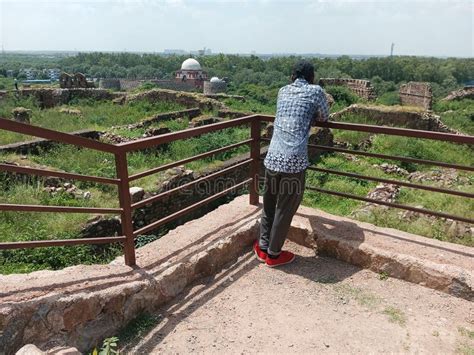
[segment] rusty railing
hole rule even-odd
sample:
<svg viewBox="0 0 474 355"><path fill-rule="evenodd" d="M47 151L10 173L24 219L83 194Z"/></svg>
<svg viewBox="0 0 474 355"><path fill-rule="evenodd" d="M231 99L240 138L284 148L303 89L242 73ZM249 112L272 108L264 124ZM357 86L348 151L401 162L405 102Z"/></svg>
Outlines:
<svg viewBox="0 0 474 355"><path fill-rule="evenodd" d="M261 122L273 122L274 116L252 115L227 121L115 145L100 142L72 135L0 118L0 130L4 130L33 136L113 154L115 158L116 178L92 176L4 164L0 164L0 171L81 180L114 185L118 187L119 208L101 208L0 204L0 211L41 212L82 213L101 213L120 214L121 218L122 236L56 240L48 240L0 243L0 249L27 248L82 244L100 244L118 242L123 243L126 265L135 265L135 239L138 235L146 233L178 218L236 189L249 185L249 203L257 206L259 202L259 173L261 165L261 143L270 140L261 138ZM242 125L250 125L250 138L243 141L144 171L133 175L129 175L127 160L127 153L147 149L178 140L186 139L221 130ZM129 192L130 182L174 167L239 147L244 145L250 145L250 157L237 164L133 204ZM225 173L233 169L240 168L250 163L249 178L193 204L138 229L134 230L132 218L134 210L156 202L172 193ZM445 141L454 143L474 145L474 137L462 135L397 128L345 123L328 122L316 124L320 127ZM362 175L353 173L320 168L312 166L310 170L360 179L395 184L402 186L470 198L474 198L474 194L466 192ZM308 145L319 150L345 153L422 164L426 164L474 172L474 167L413 158L387 155L320 145ZM356 195L309 186L308 190L359 200L470 223L474 223L473 219L451 215L446 213L376 200Z"/></svg>
<svg viewBox="0 0 474 355"><path fill-rule="evenodd" d="M116 145L103 143L85 138L0 118L0 130L4 130L33 136L80 147L113 154L115 158L116 178L111 178L92 176L4 164L0 164L0 172L7 172L55 177L110 184L117 186L118 190L120 208L102 208L32 205L6 204L0 204L0 211L37 212L78 213L98 213L121 214L122 235L115 237L104 237L58 240L48 240L13 242L0 243L0 249L12 249L87 244L101 244L119 242L123 243L125 261L126 265L136 265L134 240L138 235L148 232L176 219L234 190L250 184L250 203L258 205L258 186L259 144L258 140L260 131L258 116L254 115L228 121L161 135ZM142 150L178 140L186 139L221 130L242 125L250 125L252 138L145 171L129 176L127 160L127 154L134 151ZM192 161L204 158L239 147L245 145L251 145L251 158L232 166L136 203L132 204L129 191L130 182ZM183 209L151 223L136 230L133 229L132 213L136 209L157 201L172 193L186 188L210 178L218 176L249 163L254 175Z"/></svg>

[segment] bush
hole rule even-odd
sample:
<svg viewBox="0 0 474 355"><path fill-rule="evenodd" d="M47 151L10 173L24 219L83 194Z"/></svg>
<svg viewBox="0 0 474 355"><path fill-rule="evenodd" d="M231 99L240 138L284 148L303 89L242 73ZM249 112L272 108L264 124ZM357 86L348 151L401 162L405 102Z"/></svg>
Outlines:
<svg viewBox="0 0 474 355"><path fill-rule="evenodd" d="M400 103L400 99L398 91L391 91L385 93L379 97L378 97L376 101L378 104L387 105L399 105Z"/></svg>
<svg viewBox="0 0 474 355"><path fill-rule="evenodd" d="M336 102L336 103L343 104L346 106L348 106L355 103L359 101L359 100L358 96L354 94L351 90L345 87L341 86L327 86L324 88L326 92L333 96L333 97Z"/></svg>

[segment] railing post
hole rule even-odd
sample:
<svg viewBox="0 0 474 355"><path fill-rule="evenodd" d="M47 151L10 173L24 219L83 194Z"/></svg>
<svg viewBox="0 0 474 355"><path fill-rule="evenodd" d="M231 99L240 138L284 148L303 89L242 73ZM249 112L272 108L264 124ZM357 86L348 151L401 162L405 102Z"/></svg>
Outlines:
<svg viewBox="0 0 474 355"><path fill-rule="evenodd" d="M250 164L250 178L252 178L252 182L250 186L250 199L249 201L251 205L258 206L259 202L259 181L260 159L260 135L261 131L260 126L260 118L257 116L252 119L251 124L251 140L252 138L250 156L252 160Z"/></svg>
<svg viewBox="0 0 474 355"><path fill-rule="evenodd" d="M122 208L121 217L122 232L126 239L124 243L124 248L125 264L129 266L136 266L135 249L132 219L132 215L131 200L129 188L129 181L127 161L127 157L125 152L120 152L115 155L117 177L120 181L118 191L119 195L120 207Z"/></svg>

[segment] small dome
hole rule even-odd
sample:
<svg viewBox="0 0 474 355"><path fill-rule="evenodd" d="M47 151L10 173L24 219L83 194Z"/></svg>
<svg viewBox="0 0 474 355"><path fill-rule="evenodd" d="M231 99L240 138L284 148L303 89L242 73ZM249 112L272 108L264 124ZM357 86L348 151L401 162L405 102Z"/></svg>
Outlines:
<svg viewBox="0 0 474 355"><path fill-rule="evenodd" d="M196 60L192 58L188 58L183 62L181 66L181 70L201 70L201 66L199 62Z"/></svg>
<svg viewBox="0 0 474 355"><path fill-rule="evenodd" d="M212 77L210 80L211 83L213 83L222 82L220 81L222 80L217 77Z"/></svg>

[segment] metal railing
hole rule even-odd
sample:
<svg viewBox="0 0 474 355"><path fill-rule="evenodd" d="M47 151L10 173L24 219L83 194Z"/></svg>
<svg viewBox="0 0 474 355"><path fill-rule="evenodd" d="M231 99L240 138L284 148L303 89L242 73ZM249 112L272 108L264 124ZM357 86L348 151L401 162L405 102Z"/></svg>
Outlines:
<svg viewBox="0 0 474 355"><path fill-rule="evenodd" d="M261 165L261 143L270 140L261 138L261 122L273 122L274 116L253 115L227 121L115 145L103 143L85 138L0 118L0 130L4 130L33 136L113 154L115 158L116 178L92 176L4 164L0 164L0 172L7 172L72 179L114 185L118 187L119 208L105 208L0 204L0 211L78 213L100 213L121 214L122 236L87 238L64 240L48 240L0 243L0 249L28 248L84 244L101 244L119 242L123 244L126 265L135 265L135 238L139 235L148 232L189 213L245 185L249 185L249 203L257 206L259 202L259 173ZM243 141L144 171L130 176L126 157L129 152L147 149L178 140L187 139L220 130L250 124L250 138ZM129 190L132 181L187 163L212 156L245 145L250 145L250 158L237 164L138 202L132 203ZM167 216L134 230L133 223L133 211L160 200L173 193L226 173L233 169L241 168L248 164L250 165L248 178ZM338 129L446 141L454 143L474 145L474 137L444 133L367 125L344 123L329 122L316 124L320 127ZM360 179L395 184L402 186L470 198L474 198L474 194L466 192L362 175L310 166L310 170ZM324 151L331 151L422 164L427 164L467 171L474 171L474 167L399 156L392 156L362 151L310 144L309 146ZM474 219L393 203L385 202L351 194L328 190L317 187L307 187L309 190L359 200L470 223L474 223Z"/></svg>
<svg viewBox="0 0 474 355"><path fill-rule="evenodd" d="M258 116L254 115L228 121L142 139L116 145L104 143L73 135L0 118L0 130L14 132L51 140L59 143L70 144L80 147L113 154L115 159L116 177L110 178L77 174L5 164L0 164L0 172L8 172L61 178L115 185L118 189L119 203L119 208L76 207L35 205L0 204L0 211L37 212L121 214L122 236L110 237L83 238L67 240L48 240L13 242L0 243L0 250L7 249L27 248L87 244L101 244L119 242L123 243L125 260L126 265L135 265L135 239L138 235L148 232L187 214L226 194L244 186L250 183L250 202L258 205L258 174L221 191L200 201L140 228L133 230L133 211L137 209L156 202L173 193L214 177L221 175L250 163L252 171L258 172L260 124ZM204 153L147 170L130 176L127 160L127 154L134 151L142 150L179 140L186 139L221 130L242 125L250 125L252 138ZM138 202L132 203L129 190L132 181L187 163L237 148L244 145L250 145L252 158L175 188Z"/></svg>

